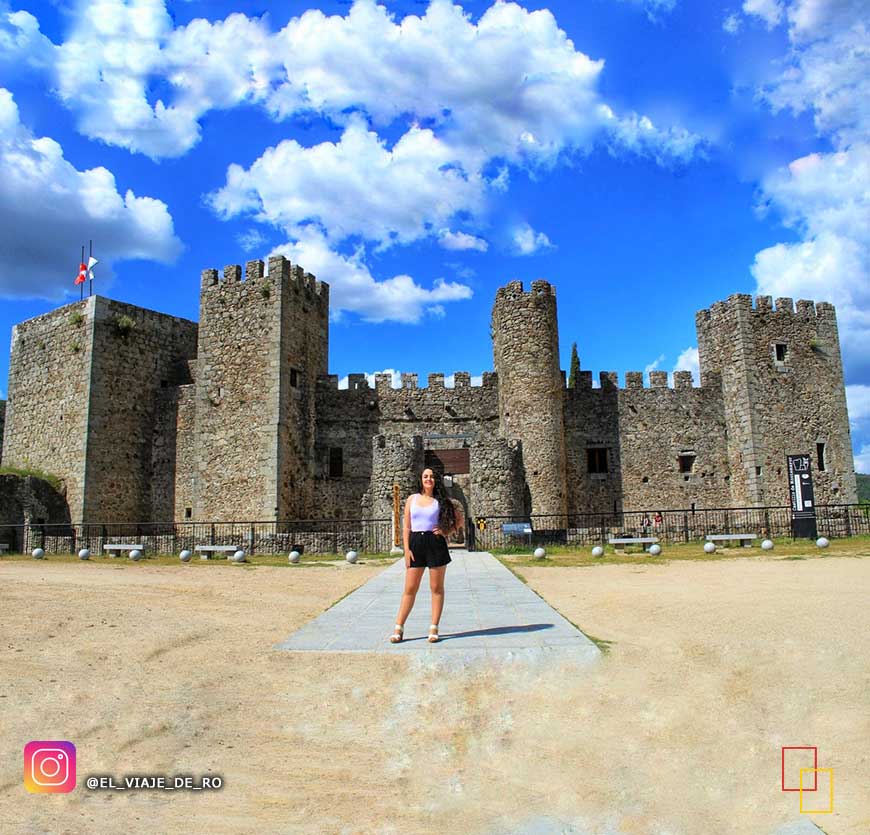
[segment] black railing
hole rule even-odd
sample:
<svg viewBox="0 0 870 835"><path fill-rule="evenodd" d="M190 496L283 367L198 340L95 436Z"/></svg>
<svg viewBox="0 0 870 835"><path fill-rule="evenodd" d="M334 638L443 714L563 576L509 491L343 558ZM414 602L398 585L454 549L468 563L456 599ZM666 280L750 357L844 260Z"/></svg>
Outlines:
<svg viewBox="0 0 870 835"><path fill-rule="evenodd" d="M295 548L308 553L341 554L352 549L366 554L388 552L392 546L392 521L388 519L369 520L304 520L284 522L218 522L79 524L37 524L26 526L0 525L0 542L9 545L8 553L28 553L38 547L49 553L75 553L86 547L94 556L103 554L103 546L114 543L143 544L147 554L176 554L185 549L193 551L196 545L234 545L250 554L286 554Z"/></svg>
<svg viewBox="0 0 870 835"><path fill-rule="evenodd" d="M636 511L558 515L506 516L490 516L475 521L475 544L478 551L528 545L562 544L583 546L606 542L614 537L656 536L663 542L687 542L701 539L710 534L731 534L748 533L771 538L792 536L792 520L790 507L686 509L657 511ZM829 505L816 507L818 533L830 539L870 533L870 505ZM512 526L506 534L504 524L529 523L532 529L531 535L522 533Z"/></svg>
<svg viewBox="0 0 870 835"><path fill-rule="evenodd" d="M47 553L76 553L85 547L94 555L104 554L103 546L112 543L143 544L147 554L176 554L185 549L193 551L196 545L235 545L250 554L286 554L295 548L313 554L342 554L351 549L364 553L389 553L393 543L391 519L366 520L304 520L277 522L215 522L4 525L0 524L0 543L8 546L6 553L28 553L39 546ZM473 538L469 536L469 547L480 551L516 546L558 544L583 546L606 542L610 537L655 535L663 542L686 542L703 539L708 534L749 533L764 537L792 537L791 512L789 507L765 507L571 514L567 515L493 516L468 521L474 525ZM818 535L837 538L870 533L870 506L866 505L832 505L816 507ZM532 535L504 531L504 524L529 523Z"/></svg>

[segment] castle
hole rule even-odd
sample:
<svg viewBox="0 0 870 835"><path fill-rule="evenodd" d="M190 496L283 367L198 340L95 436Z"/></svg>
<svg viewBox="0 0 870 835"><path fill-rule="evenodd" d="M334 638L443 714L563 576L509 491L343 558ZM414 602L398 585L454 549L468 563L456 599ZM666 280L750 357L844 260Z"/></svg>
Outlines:
<svg viewBox="0 0 870 835"><path fill-rule="evenodd" d="M13 329L8 404L0 403L3 465L37 468L62 477L73 522L222 521L389 517L394 483L407 495L424 464L439 466L454 477L454 492L471 518L513 514L567 515L642 509L740 507L788 504L786 454L811 453L817 503L853 503L857 497L835 311L831 304L779 299L734 295L696 314L701 386L694 388L690 372L676 372L671 389L665 372L652 371L648 388L640 372L628 372L621 388L615 373L604 372L595 388L589 371L581 371L570 389L560 368L555 289L546 281L533 281L529 292L516 280L497 290L492 315L494 370L473 387L468 372L456 372L452 389L438 372L421 388L415 374L403 374L401 388L392 389L390 375L378 375L372 389L363 374L351 374L345 391L327 368L329 287L282 257L272 257L266 272L262 260L202 273L199 324L95 296L22 323Z"/></svg>

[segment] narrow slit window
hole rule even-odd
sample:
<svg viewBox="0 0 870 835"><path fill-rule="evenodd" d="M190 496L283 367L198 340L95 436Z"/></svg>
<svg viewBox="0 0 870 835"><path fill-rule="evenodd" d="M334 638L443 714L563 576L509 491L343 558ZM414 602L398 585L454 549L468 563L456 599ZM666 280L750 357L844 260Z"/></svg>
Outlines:
<svg viewBox="0 0 870 835"><path fill-rule="evenodd" d="M298 373L297 369L290 369L290 383L291 387L298 387Z"/></svg>
<svg viewBox="0 0 870 835"><path fill-rule="evenodd" d="M190 507L186 507L185 510L185 518L187 519L191 519L192 517L192 508Z"/></svg>
<svg viewBox="0 0 870 835"><path fill-rule="evenodd" d="M341 478L343 475L343 449L334 447L329 449L329 478Z"/></svg>
<svg viewBox="0 0 870 835"><path fill-rule="evenodd" d="M817 462L818 470L822 472L826 471L825 443L816 443L817 455Z"/></svg>
<svg viewBox="0 0 870 835"><path fill-rule="evenodd" d="M788 350L786 344L782 343L777 343L775 346L775 353L776 361L782 363L786 361Z"/></svg>
<svg viewBox="0 0 870 835"><path fill-rule="evenodd" d="M587 448L587 466L589 474L602 474L608 472L608 448L600 447Z"/></svg>

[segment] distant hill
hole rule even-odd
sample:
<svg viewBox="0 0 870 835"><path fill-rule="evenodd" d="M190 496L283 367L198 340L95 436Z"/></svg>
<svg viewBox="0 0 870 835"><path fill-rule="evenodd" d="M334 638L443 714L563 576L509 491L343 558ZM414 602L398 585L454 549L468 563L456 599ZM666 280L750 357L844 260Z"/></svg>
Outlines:
<svg viewBox="0 0 870 835"><path fill-rule="evenodd" d="M857 480L858 496L859 501L870 501L870 475L857 474L856 476Z"/></svg>

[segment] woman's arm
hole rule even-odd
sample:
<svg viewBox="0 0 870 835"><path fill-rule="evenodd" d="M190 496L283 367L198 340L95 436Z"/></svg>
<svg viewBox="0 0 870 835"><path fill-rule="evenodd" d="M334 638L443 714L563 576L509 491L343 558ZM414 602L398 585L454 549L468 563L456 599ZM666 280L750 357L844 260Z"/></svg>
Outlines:
<svg viewBox="0 0 870 835"><path fill-rule="evenodd" d="M403 519L403 545L406 567L410 565L410 561L412 557L409 544L411 524L410 516L411 496L406 499L404 510Z"/></svg>

